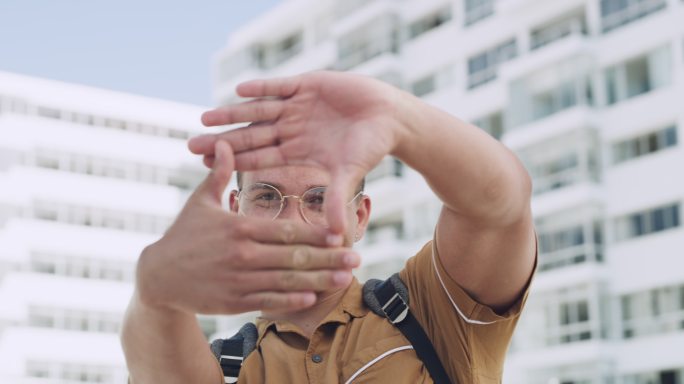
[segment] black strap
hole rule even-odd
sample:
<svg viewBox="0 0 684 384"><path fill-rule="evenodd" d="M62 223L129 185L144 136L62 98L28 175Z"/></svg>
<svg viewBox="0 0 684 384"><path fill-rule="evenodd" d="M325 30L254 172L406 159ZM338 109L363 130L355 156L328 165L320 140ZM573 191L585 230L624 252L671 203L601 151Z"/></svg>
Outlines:
<svg viewBox="0 0 684 384"><path fill-rule="evenodd" d="M447 374L430 340L417 320L411 313L407 304L388 279L377 285L373 291L385 315L388 319L411 343L416 353L426 367L432 378L436 384L447 384L452 383Z"/></svg>
<svg viewBox="0 0 684 384"><path fill-rule="evenodd" d="M244 337L237 335L234 337L223 341L219 358L219 362L224 376L225 383L236 383L238 378L243 361L243 347Z"/></svg>

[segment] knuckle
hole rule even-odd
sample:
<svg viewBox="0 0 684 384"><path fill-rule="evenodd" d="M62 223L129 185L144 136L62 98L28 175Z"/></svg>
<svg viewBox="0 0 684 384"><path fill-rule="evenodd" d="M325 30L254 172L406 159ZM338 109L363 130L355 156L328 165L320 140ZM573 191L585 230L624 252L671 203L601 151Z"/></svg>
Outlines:
<svg viewBox="0 0 684 384"><path fill-rule="evenodd" d="M282 273L281 274L279 281L280 279L280 284L283 289L292 289L296 287L297 283L297 275L295 272L291 271L286 271Z"/></svg>
<svg viewBox="0 0 684 384"><path fill-rule="evenodd" d="M260 303L262 308L272 308L276 307L277 303L276 298L271 295L265 295L261 298Z"/></svg>
<svg viewBox="0 0 684 384"><path fill-rule="evenodd" d="M301 246L295 248L292 253L292 264L293 268L298 269L304 269L312 264L312 257L311 250L307 247Z"/></svg>
<svg viewBox="0 0 684 384"><path fill-rule="evenodd" d="M325 288L329 287L334 286L333 272L319 272L318 275L317 280L320 287Z"/></svg>
<svg viewBox="0 0 684 384"><path fill-rule="evenodd" d="M241 239L247 238L251 231L250 223L246 220L240 220L236 218L232 218L234 219L229 221L229 233L232 238Z"/></svg>
<svg viewBox="0 0 684 384"><path fill-rule="evenodd" d="M340 254L333 252L329 252L327 258L328 266L333 267L335 267L341 264L342 257Z"/></svg>
<svg viewBox="0 0 684 384"><path fill-rule="evenodd" d="M253 253L246 244L237 243L231 246L229 260L230 258L230 264L234 266L242 266L247 265L253 261Z"/></svg>
<svg viewBox="0 0 684 384"><path fill-rule="evenodd" d="M293 242L294 242L296 235L296 229L293 223L288 222L284 222L281 226L279 230L281 239L285 244L289 244Z"/></svg>

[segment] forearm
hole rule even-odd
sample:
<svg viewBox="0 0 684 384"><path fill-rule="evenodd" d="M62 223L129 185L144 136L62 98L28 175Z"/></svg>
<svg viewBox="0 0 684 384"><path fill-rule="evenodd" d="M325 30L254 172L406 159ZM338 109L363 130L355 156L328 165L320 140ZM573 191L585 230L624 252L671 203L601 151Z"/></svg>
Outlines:
<svg viewBox="0 0 684 384"><path fill-rule="evenodd" d="M130 382L134 384L161 383L222 383L223 381L215 359L194 315L178 311L155 308L148 306L141 301L136 293L131 301L125 317L122 335L122 342L131 378Z"/></svg>
<svg viewBox="0 0 684 384"><path fill-rule="evenodd" d="M506 225L520 218L529 208L529 197L531 193L531 181L529 175L515 155L503 145L478 128L460 120L443 111L428 105L411 95L403 93L398 99L399 107L395 115L399 129L398 140L392 154L422 174L428 183L447 208L460 215L488 224Z"/></svg>

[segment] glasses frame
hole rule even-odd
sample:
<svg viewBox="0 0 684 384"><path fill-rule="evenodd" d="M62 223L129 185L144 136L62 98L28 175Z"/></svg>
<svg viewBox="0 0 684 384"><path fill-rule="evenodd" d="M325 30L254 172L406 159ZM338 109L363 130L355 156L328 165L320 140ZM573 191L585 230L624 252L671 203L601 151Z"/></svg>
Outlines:
<svg viewBox="0 0 684 384"><path fill-rule="evenodd" d="M271 220L276 220L282 212L285 206L287 198L295 198L298 202L299 212L301 216L307 224L314 225L304 213L303 206L302 197L312 190L323 188L327 191L327 187L321 186L313 187L305 191L300 195L285 195L276 187L267 183L255 183L248 186L251 187L258 185L270 187L276 191L280 197L280 205L278 211ZM352 199L346 203L347 206L351 205L358 197L363 195L363 190L358 191ZM242 210L242 205L239 203L238 210L238 215L248 217ZM236 195L236 199L239 201L241 195L245 188L241 188Z"/></svg>

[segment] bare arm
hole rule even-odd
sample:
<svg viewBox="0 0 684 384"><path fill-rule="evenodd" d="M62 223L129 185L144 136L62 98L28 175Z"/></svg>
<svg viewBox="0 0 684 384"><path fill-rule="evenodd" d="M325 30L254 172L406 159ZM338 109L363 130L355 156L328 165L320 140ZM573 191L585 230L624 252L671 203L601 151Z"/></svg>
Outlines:
<svg viewBox="0 0 684 384"><path fill-rule="evenodd" d="M189 313L152 307L143 303L136 291L127 311L122 336L122 341L131 378L130 382L135 384L144 383L223 383L223 376L194 315Z"/></svg>
<svg viewBox="0 0 684 384"><path fill-rule="evenodd" d="M436 243L442 263L451 277L478 301L498 311L504 311L519 297L530 277L534 263L535 243L532 217L530 209L531 181L527 172L512 152L481 130L446 113L428 105L408 94L403 94L397 114L403 132L393 154L421 173L444 204L436 229Z"/></svg>

